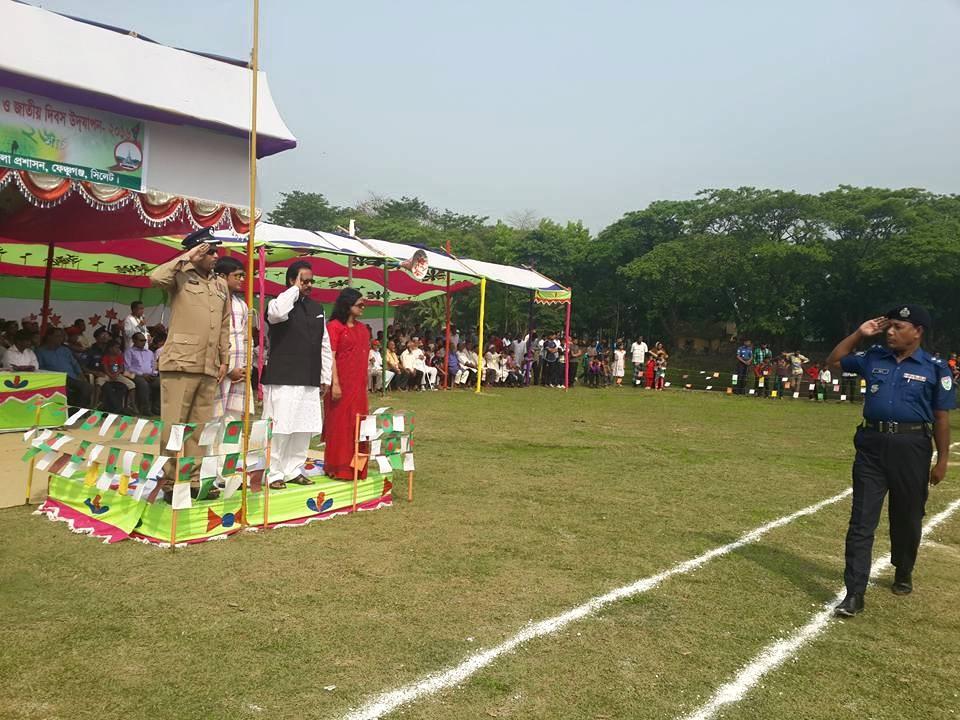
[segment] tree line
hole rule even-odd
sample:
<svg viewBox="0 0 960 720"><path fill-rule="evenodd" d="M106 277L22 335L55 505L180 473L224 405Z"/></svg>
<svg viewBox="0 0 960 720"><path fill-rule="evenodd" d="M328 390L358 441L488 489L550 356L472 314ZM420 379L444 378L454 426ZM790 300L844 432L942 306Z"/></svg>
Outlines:
<svg viewBox="0 0 960 720"><path fill-rule="evenodd" d="M332 232L354 218L359 236L438 248L450 243L453 255L533 268L573 289L573 332L586 336L632 336L639 333L671 340L735 323L738 334L784 346L834 342L861 322L899 303L914 302L928 306L936 323L927 345L945 351L960 344L960 196L935 194L921 189L840 188L815 195L757 188L707 189L688 200L654 202L642 210L630 211L594 236L579 222L559 223L522 213L508 222L432 208L419 198L372 197L354 207L335 207L322 194L299 191L286 192L267 220L280 225ZM490 284L487 297L487 332L515 334L526 329L530 305L527 291ZM454 296L454 322L460 327L476 326L478 296L475 290ZM405 309L406 318L442 325L443 303L441 299ZM539 307L535 310L538 327L561 328L563 312L558 309Z"/></svg>

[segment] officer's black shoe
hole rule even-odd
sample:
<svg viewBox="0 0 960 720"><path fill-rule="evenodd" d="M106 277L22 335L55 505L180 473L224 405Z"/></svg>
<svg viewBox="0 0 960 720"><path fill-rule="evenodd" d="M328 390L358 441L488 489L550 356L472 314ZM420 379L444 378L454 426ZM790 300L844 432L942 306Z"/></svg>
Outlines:
<svg viewBox="0 0 960 720"><path fill-rule="evenodd" d="M906 595L912 593L912 573L896 569L894 581L891 589L894 594L899 595Z"/></svg>
<svg viewBox="0 0 960 720"><path fill-rule="evenodd" d="M864 595L861 593L850 593L848 592L842 602L835 607L834 611L836 616L843 617L852 617L864 611Z"/></svg>

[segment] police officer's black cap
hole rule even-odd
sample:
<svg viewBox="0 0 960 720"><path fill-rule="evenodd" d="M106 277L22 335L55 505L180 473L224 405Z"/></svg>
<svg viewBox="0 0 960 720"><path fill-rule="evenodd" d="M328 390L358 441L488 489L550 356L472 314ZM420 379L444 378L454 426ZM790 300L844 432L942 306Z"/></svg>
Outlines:
<svg viewBox="0 0 960 720"><path fill-rule="evenodd" d="M932 322L929 313L923 306L907 304L897 306L886 313L885 317L894 320L906 321L929 330L932 326Z"/></svg>
<svg viewBox="0 0 960 720"><path fill-rule="evenodd" d="M206 243L212 246L220 245L222 241L214 237L211 228L203 228L186 236L182 242L182 248L189 250L202 243Z"/></svg>

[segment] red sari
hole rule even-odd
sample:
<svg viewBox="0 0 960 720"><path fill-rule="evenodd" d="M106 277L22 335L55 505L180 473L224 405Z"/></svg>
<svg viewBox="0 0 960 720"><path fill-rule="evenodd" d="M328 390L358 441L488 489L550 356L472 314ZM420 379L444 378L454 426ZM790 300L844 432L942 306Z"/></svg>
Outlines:
<svg viewBox="0 0 960 720"><path fill-rule="evenodd" d="M332 390L324 398L323 437L325 442L324 459L324 469L328 476L341 479L353 479L352 465L357 415L366 415L369 410L367 394L370 339L369 329L363 323L357 322L351 327L337 320L331 320L326 327L332 349L335 354L336 369L342 394L339 401L332 400ZM359 477L366 478L365 465Z"/></svg>

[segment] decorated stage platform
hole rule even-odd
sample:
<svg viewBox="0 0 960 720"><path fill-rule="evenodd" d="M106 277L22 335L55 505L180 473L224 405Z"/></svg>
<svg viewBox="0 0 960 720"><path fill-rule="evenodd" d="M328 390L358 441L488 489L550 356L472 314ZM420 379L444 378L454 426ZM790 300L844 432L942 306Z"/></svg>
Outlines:
<svg viewBox="0 0 960 720"><path fill-rule="evenodd" d="M122 494L116 484L106 491L85 483L83 475L71 479L52 473L47 499L36 512L51 519L66 522L73 532L89 534L109 543L132 539L168 546L172 539L178 545L222 538L239 531L244 524L250 530L301 525L353 512L353 481L332 480L321 473L312 476L315 484L307 486L289 485L284 489L247 494L247 521L242 524L241 493L212 500L194 501L190 508L176 510L168 503L160 501L151 503L145 498L137 499L130 492L135 490L135 485ZM357 511L375 510L392 504L392 474L372 473L357 483ZM264 509L265 503L268 511L265 524Z"/></svg>
<svg viewBox="0 0 960 720"><path fill-rule="evenodd" d="M413 499L413 413L393 412L384 407L371 416L358 417L353 467L367 469L367 477L343 480L326 477L320 458L309 458L301 473L314 482L308 486L289 483L283 489L270 489L264 479L272 435L269 420L254 421L250 437L263 444L247 452L245 461L239 451L183 458L183 438L196 431L209 452L218 453L217 441L238 445L240 433L237 422L215 422L202 426L172 425L169 440L161 445L171 455L157 455L162 423L86 410L76 411L66 422L69 432L35 428L23 436L30 445L23 459L29 462L27 495L36 470L49 473L47 497L36 513L67 524L73 532L91 535L109 544L129 539L169 547L226 538L240 531L297 526L355 512L373 510L392 505L394 477L406 476L408 501ZM199 492L189 492L191 470L199 467ZM175 477L162 482L163 468L174 469ZM216 499L205 499L214 485L222 489ZM164 486L173 494L165 499ZM110 436L110 446L101 443Z"/></svg>

